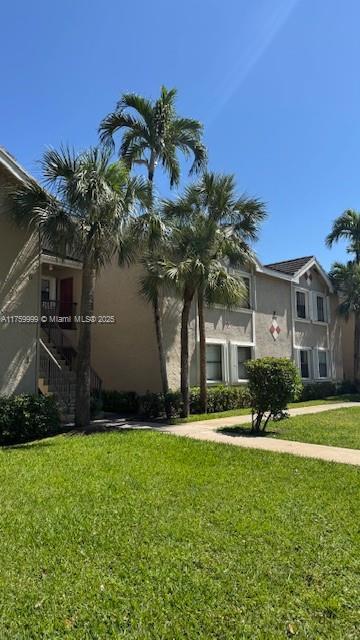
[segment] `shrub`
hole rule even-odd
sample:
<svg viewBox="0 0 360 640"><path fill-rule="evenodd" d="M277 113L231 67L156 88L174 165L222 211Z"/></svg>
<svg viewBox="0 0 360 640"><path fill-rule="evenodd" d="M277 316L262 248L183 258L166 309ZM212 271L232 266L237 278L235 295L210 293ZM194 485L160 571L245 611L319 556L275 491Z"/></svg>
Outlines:
<svg viewBox="0 0 360 640"><path fill-rule="evenodd" d="M353 381L348 380L344 380L338 385L337 389L337 393L340 394L353 394L357 393L357 388Z"/></svg>
<svg viewBox="0 0 360 640"><path fill-rule="evenodd" d="M148 418L153 419L157 418L163 415L165 410L164 399L163 394L159 393L153 393L148 391L146 394L141 397L140 402L140 410L142 415Z"/></svg>
<svg viewBox="0 0 360 640"><path fill-rule="evenodd" d="M250 394L247 385L237 386L232 386L218 385L220 386L208 387L208 413L222 412L225 411L250 406ZM199 387L193 387L190 391L190 412L194 414L201 412L200 401L200 391Z"/></svg>
<svg viewBox="0 0 360 640"><path fill-rule="evenodd" d="M249 383L249 389L251 396L251 404L253 415L252 424L253 430L257 432L264 431L270 418L275 418L280 414L285 411L289 402L297 399L301 393L302 389L302 385L299 372L294 362L286 358L265 357L264 358L248 361L245 365L248 373Z"/></svg>
<svg viewBox="0 0 360 640"><path fill-rule="evenodd" d="M0 397L0 444L12 444L24 442L39 438L45 437L59 432L60 428L60 418L58 408L55 401L51 396L23 395L16 396L6 396Z"/></svg>
<svg viewBox="0 0 360 640"><path fill-rule="evenodd" d="M103 410L109 412L129 414L137 414L139 410L140 399L137 393L133 391L121 392L113 390L103 390L101 395L102 399Z"/></svg>
<svg viewBox="0 0 360 640"><path fill-rule="evenodd" d="M134 392L102 391L103 410L121 413L135 414L139 413L144 417L148 419L153 419L162 418L166 416L165 405L167 405L169 417L177 417L181 414L182 402L180 391L171 391L165 396L161 393L148 392L142 396L139 396ZM208 388L208 413L221 412L238 408L249 407L251 403L249 390L247 385L235 386L230 386L221 385ZM192 414L200 413L200 391L199 387L193 387L190 391L190 410Z"/></svg>
<svg viewBox="0 0 360 640"><path fill-rule="evenodd" d="M328 396L336 395L337 391L336 385L333 382L328 381L324 382L306 383L303 387L301 395L301 400L307 401L308 400L316 400L325 398Z"/></svg>

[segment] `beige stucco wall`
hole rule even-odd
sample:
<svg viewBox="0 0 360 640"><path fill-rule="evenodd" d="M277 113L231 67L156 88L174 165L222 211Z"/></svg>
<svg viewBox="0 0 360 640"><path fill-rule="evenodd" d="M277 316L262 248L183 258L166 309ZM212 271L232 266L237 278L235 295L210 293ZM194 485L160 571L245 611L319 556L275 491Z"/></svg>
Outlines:
<svg viewBox="0 0 360 640"><path fill-rule="evenodd" d="M292 357L292 343L291 286L290 282L262 274L256 274L256 298L257 302L255 322L255 331L256 339L255 356L256 358L268 356L279 357ZM277 339L275 341L269 330L270 329L274 312L280 329Z"/></svg>
<svg viewBox="0 0 360 640"><path fill-rule="evenodd" d="M97 324L93 326L92 337L92 363L94 368L103 381L103 387L107 389L130 390L135 390L141 393L148 391L158 391L160 387L160 377L154 325L151 307L138 293L139 287L140 267L133 267L120 269L115 262L111 265L105 268L97 279L95 295L95 315L115 315L115 324Z"/></svg>
<svg viewBox="0 0 360 640"><path fill-rule="evenodd" d="M21 231L9 222L7 215L8 205L6 199L6 189L10 185L9 175L0 167L0 315L38 315L39 309L39 275L38 242L37 233L32 234ZM0 394L23 393L35 393L37 388L36 363L37 325L28 323L15 323L1 322L0 327Z"/></svg>

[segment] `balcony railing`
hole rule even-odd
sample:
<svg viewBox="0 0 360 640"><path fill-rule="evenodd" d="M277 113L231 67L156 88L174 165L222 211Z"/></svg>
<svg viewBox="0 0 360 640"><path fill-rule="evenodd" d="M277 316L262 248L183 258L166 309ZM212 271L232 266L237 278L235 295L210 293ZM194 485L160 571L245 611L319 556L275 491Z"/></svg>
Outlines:
<svg viewBox="0 0 360 640"><path fill-rule="evenodd" d="M41 319L42 325L57 325L64 329L75 329L76 327L75 319L77 306L76 303L57 300L41 300Z"/></svg>
<svg viewBox="0 0 360 640"><path fill-rule="evenodd" d="M65 328L75 328L70 326L70 323L62 324L61 319L63 316L56 313L60 301L42 301L42 318L41 325L50 343L56 350L59 355L65 362L70 371L76 371L77 352L76 348L72 343L69 338L63 330ZM92 393L100 393L102 385L102 381L95 371L91 367L90 374L90 386ZM76 309L76 303L69 303L73 310L69 317L74 318ZM63 306L65 303L61 303ZM61 305L59 308L63 308Z"/></svg>
<svg viewBox="0 0 360 640"><path fill-rule="evenodd" d="M79 252L78 252L72 247L67 247L64 251L60 252L49 240L43 237L41 240L41 250L43 254L63 259L68 259L73 260L77 262L82 262L82 257Z"/></svg>

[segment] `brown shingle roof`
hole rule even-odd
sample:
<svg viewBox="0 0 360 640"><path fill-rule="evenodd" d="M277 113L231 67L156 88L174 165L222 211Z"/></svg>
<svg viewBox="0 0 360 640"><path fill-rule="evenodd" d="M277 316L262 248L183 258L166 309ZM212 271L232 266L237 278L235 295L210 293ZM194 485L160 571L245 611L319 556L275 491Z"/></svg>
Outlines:
<svg viewBox="0 0 360 640"><path fill-rule="evenodd" d="M312 256L304 256L306 257L297 258L264 265L266 268L270 269L289 275L293 275L299 271L303 267L314 257Z"/></svg>

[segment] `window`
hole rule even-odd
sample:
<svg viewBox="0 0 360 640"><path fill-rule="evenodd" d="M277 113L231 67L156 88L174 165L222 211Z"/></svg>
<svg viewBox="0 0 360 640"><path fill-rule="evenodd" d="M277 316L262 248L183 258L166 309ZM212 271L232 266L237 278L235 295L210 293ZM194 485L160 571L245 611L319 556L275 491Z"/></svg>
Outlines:
<svg viewBox="0 0 360 640"><path fill-rule="evenodd" d="M318 351L318 357L319 373L319 377L322 378L327 378L328 376L328 369L327 352L325 351Z"/></svg>
<svg viewBox="0 0 360 640"><path fill-rule="evenodd" d="M296 310L297 318L304 319L308 318L307 317L307 302L306 293L300 290L296 291Z"/></svg>
<svg viewBox="0 0 360 640"><path fill-rule="evenodd" d="M206 349L206 367L207 381L212 382L218 382L223 380L222 344L207 344Z"/></svg>
<svg viewBox="0 0 360 640"><path fill-rule="evenodd" d="M41 300L44 301L49 301L50 299L50 280L48 279L44 279L44 277L41 281Z"/></svg>
<svg viewBox="0 0 360 640"><path fill-rule="evenodd" d="M237 346L237 363L238 379L243 380L247 379L247 374L245 366L245 362L251 359L251 347L241 346Z"/></svg>
<svg viewBox="0 0 360 640"><path fill-rule="evenodd" d="M300 363L301 377L305 379L311 378L310 377L310 371L309 360L310 352L307 350L300 350Z"/></svg>
<svg viewBox="0 0 360 640"><path fill-rule="evenodd" d="M325 308L325 300L324 296L320 295L316 295L316 309L317 315L316 317L317 321L321 322L325 322L326 321Z"/></svg>

